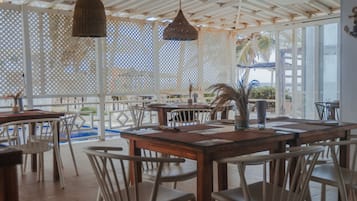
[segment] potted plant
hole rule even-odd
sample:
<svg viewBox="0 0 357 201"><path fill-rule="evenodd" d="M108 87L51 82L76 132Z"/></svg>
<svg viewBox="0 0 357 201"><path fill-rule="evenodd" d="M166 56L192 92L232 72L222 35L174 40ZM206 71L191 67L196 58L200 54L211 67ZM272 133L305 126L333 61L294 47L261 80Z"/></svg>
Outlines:
<svg viewBox="0 0 357 201"><path fill-rule="evenodd" d="M257 80L253 80L248 83L244 77L238 81L237 85L231 85L223 83L214 84L209 87L208 90L212 90L213 93L217 93L217 95L210 105L216 105L216 108L223 107L229 104L234 103L235 109L239 114L239 116L236 112L235 119L235 124L236 129L243 129L248 128L249 118L248 98L253 88L259 85L259 83Z"/></svg>

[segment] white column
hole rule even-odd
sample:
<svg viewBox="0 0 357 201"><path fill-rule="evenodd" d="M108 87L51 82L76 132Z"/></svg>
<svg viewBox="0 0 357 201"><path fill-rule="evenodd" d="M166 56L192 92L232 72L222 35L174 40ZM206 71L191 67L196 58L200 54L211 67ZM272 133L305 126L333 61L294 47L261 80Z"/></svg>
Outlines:
<svg viewBox="0 0 357 201"><path fill-rule="evenodd" d="M32 109L33 107L33 94L32 73L31 56L30 41L29 28L28 23L29 25L27 14L27 10L23 8L22 11L22 23L23 43L23 53L24 63L23 61L24 67L24 72L25 78L24 76L25 82L25 88L24 90L26 95L27 101L27 109Z"/></svg>
<svg viewBox="0 0 357 201"><path fill-rule="evenodd" d="M229 47L230 58L231 76L229 77L230 79L230 83L236 83L236 81L238 78L237 68L237 64L236 47L236 32L230 31L228 34L229 38L230 39L226 41L228 42L227 47Z"/></svg>
<svg viewBox="0 0 357 201"><path fill-rule="evenodd" d="M198 57L198 84L197 84L201 89L200 93L201 92L203 93L204 89L203 82L204 81L203 72L204 72L203 69L204 64L203 59L203 51L204 53L203 46L203 35L201 31L198 32L199 35L197 43L197 47L198 53L197 51ZM203 96L203 94L199 94L201 96Z"/></svg>
<svg viewBox="0 0 357 201"><path fill-rule="evenodd" d="M340 116L342 121L351 122L357 122L357 93L356 91L357 81L356 77L357 73L357 59L356 55L357 49L357 38L354 38L343 31L345 26L348 26L351 31L353 24L353 20L348 17L352 15L352 8L357 6L356 0L341 0L341 25L340 30L342 30L341 37L341 88L341 92L340 109L341 113Z"/></svg>
<svg viewBox="0 0 357 201"><path fill-rule="evenodd" d="M96 56L96 68L97 88L97 93L99 101L99 104L97 108L97 113L99 117L98 130L99 139L102 141L106 140L105 139L105 94L106 96L105 89L104 77L106 73L104 66L104 53L105 55L104 49L105 39L103 38L96 38L95 40Z"/></svg>
<svg viewBox="0 0 357 201"><path fill-rule="evenodd" d="M154 23L153 28L153 60L154 86L154 91L156 95L158 100L161 101L160 98L160 69L159 52L161 47L159 39L158 27L158 23Z"/></svg>

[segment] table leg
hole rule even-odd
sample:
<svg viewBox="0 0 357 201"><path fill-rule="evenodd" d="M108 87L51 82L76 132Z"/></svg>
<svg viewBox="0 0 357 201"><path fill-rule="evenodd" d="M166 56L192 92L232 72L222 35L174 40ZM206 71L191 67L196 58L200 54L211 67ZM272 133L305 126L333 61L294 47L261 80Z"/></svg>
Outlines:
<svg viewBox="0 0 357 201"><path fill-rule="evenodd" d="M37 170L37 154L31 154L31 168L32 172L36 172ZM31 123L29 126L29 135L35 135L36 133L36 127L34 123Z"/></svg>
<svg viewBox="0 0 357 201"><path fill-rule="evenodd" d="M12 165L14 166L9 166L1 167L0 170L0 201L17 201L19 200L18 191L17 169L16 165Z"/></svg>
<svg viewBox="0 0 357 201"><path fill-rule="evenodd" d="M158 114L158 121L159 125L167 125L167 116L166 111L162 108L160 108L157 110Z"/></svg>
<svg viewBox="0 0 357 201"><path fill-rule="evenodd" d="M203 153L199 153L197 157L197 201L207 201L211 200L211 193L213 190L213 161Z"/></svg>
<svg viewBox="0 0 357 201"><path fill-rule="evenodd" d="M137 168L135 170L135 166L133 161L131 162L130 163L129 173L130 183L133 184L134 184L135 178L135 172L133 171L136 171L136 175L137 175L138 182L141 182L142 180L141 164L139 161L136 165ZM136 143L134 140L130 140L129 143L129 155L132 156L136 155L139 156L141 155L141 149L139 148L137 148Z"/></svg>
<svg viewBox="0 0 357 201"><path fill-rule="evenodd" d="M227 163L218 163L218 189L219 191L228 189L228 185L227 172Z"/></svg>
<svg viewBox="0 0 357 201"><path fill-rule="evenodd" d="M60 180L59 179L59 174L56 157L55 151L53 148L53 179L56 181ZM58 149L60 153L60 146L59 142L60 136L60 121L58 121L57 124L57 133L58 139L57 137L58 141Z"/></svg>

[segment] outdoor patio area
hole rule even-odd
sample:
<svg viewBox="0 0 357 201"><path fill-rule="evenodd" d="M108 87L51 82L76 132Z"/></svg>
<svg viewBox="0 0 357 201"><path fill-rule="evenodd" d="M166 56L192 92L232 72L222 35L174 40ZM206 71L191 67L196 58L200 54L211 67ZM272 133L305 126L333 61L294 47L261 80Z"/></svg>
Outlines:
<svg viewBox="0 0 357 201"><path fill-rule="evenodd" d="M357 201L357 109L356 105L357 67L357 0L0 0L0 201L253 201Z"/></svg>

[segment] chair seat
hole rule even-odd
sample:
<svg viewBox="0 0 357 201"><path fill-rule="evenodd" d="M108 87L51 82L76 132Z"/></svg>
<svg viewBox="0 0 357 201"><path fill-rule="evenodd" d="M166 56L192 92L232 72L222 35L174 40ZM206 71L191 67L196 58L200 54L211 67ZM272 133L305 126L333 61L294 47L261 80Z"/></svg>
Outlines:
<svg viewBox="0 0 357 201"><path fill-rule="evenodd" d="M245 201L244 197L243 190L242 188L234 188L228 190L217 192L213 192L212 194L212 198L217 200L224 201ZM252 200L257 201L259 201L264 200L262 192L264 192L263 189L263 182L259 182L248 185L248 187L251 193L252 199ZM266 185L267 190L265 191L269 193L269 194L265 196L265 201L267 201L288 200L287 196L288 195L288 191L286 191L286 194L281 195L285 198L275 197L274 199L272 198L273 192L273 185L268 183ZM298 196L297 192L296 194L292 194L292 196L289 200L294 200L296 196L297 198ZM281 193L277 193L278 196Z"/></svg>
<svg viewBox="0 0 357 201"><path fill-rule="evenodd" d="M40 153L48 151L52 149L52 147L49 143L45 142L30 142L26 144L16 145L13 147L15 148L23 151L23 153L28 154L33 154Z"/></svg>
<svg viewBox="0 0 357 201"><path fill-rule="evenodd" d="M186 201L190 200L194 201L195 200L195 196L191 193L187 193L168 188L165 187L160 185L158 191L158 193L156 201ZM143 182L138 184L140 185L138 186L139 190L140 201L150 201L152 190L154 186L154 184L150 182ZM133 187L129 187L129 191L132 198L134 197L135 191ZM126 189L122 190L122 195L125 196L125 190ZM124 197L123 201L127 201L127 197Z"/></svg>
<svg viewBox="0 0 357 201"><path fill-rule="evenodd" d="M196 177L197 173L196 164L195 162L190 160L186 160L185 163L175 164L166 165L163 169L161 173L160 181L163 182L183 181L186 180ZM155 181L154 180L157 174L157 169L153 169L143 170L143 178L151 181Z"/></svg>
<svg viewBox="0 0 357 201"><path fill-rule="evenodd" d="M334 168L334 164L323 164L325 165L320 165L315 167L312 174L311 179L313 181L320 182L333 186L338 186L337 182L337 178L336 171ZM345 168L341 168L341 172L345 183L347 185L351 184L352 179L351 176L352 173L347 169ZM353 173L354 177L354 185L357 181L357 172Z"/></svg>

